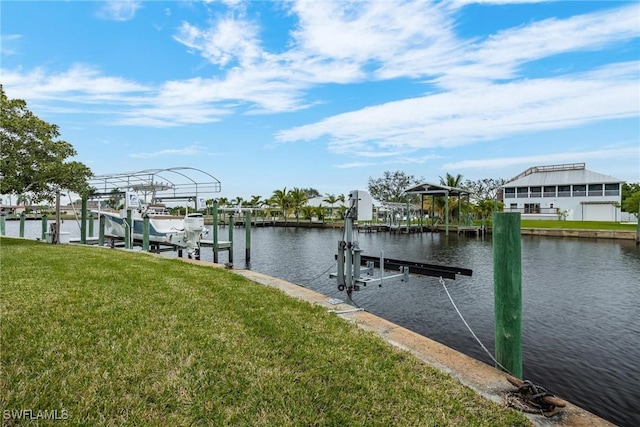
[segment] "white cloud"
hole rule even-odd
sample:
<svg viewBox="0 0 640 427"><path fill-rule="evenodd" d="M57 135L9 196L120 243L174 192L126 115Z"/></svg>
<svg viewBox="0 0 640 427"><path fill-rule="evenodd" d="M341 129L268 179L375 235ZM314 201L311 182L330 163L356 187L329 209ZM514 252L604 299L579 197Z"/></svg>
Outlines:
<svg viewBox="0 0 640 427"><path fill-rule="evenodd" d="M350 162L352 163L347 163L343 164L335 165L336 168L344 169L357 168L366 167L375 165L375 163L367 162Z"/></svg>
<svg viewBox="0 0 640 427"><path fill-rule="evenodd" d="M583 162L587 160L598 159L625 159L631 156L639 157L640 153L640 147L628 147L623 148L589 151L582 151L555 153L541 155L514 157L503 157L487 159L463 160L444 164L441 168L450 170L471 169L499 169L511 166L520 165L538 165L560 163L566 163Z"/></svg>
<svg viewBox="0 0 640 427"><path fill-rule="evenodd" d="M106 0L98 12L98 16L103 19L121 21L125 21L133 19L137 10L142 6L142 2L131 0Z"/></svg>
<svg viewBox="0 0 640 427"><path fill-rule="evenodd" d="M326 137L330 138L329 149L337 153L358 154L361 150L383 152L410 149L457 146L527 132L566 128L597 121L622 118L637 117L640 112L640 94L638 90L638 62L612 65L589 73L582 73L558 78L525 80L502 84L479 84L448 92L384 104L330 117L315 123L280 131L275 137L281 142L308 141Z"/></svg>
<svg viewBox="0 0 640 427"><path fill-rule="evenodd" d="M199 154L202 148L198 146L190 146L185 148L177 149L166 149L160 150L153 152L139 153L135 153L129 154L129 157L138 158L153 158L165 156L193 156Z"/></svg>
<svg viewBox="0 0 640 427"><path fill-rule="evenodd" d="M21 39L22 36L18 34L4 34L0 36L0 55L14 55L17 53L14 47L12 47L17 41Z"/></svg>

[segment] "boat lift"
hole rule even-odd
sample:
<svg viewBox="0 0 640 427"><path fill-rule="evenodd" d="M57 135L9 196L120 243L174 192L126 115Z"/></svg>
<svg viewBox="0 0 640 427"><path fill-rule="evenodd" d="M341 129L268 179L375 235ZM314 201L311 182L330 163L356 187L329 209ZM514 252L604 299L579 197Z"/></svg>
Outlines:
<svg viewBox="0 0 640 427"><path fill-rule="evenodd" d="M353 239L354 221L368 221L372 220L373 205L371 196L367 192L359 190L354 190L349 193L349 208L345 215L343 239L338 242L337 264L337 273L332 273L330 277L337 278L338 290L347 292L349 296L355 291L359 291L361 285L365 287L370 284L381 286L386 281L395 280L408 281L410 273L418 275L455 279L458 274L468 276L472 275L472 269L430 264L386 258L382 252L380 257L362 256L358 241ZM385 270L392 270L399 271L399 273L385 276ZM375 276L375 268L379 270Z"/></svg>

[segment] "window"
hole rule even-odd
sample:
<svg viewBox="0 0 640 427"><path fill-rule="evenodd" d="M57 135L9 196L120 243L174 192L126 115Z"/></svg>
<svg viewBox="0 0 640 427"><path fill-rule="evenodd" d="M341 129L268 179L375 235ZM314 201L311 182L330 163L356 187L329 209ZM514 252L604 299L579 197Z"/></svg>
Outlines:
<svg viewBox="0 0 640 427"><path fill-rule="evenodd" d="M510 210L516 210L517 208L517 203L511 203L510 206Z"/></svg>
<svg viewBox="0 0 640 427"><path fill-rule="evenodd" d="M588 196L602 196L603 194L603 184L589 184L588 187Z"/></svg>
<svg viewBox="0 0 640 427"><path fill-rule="evenodd" d="M528 196L528 187L518 187L516 193L517 191L517 197L520 198L527 198Z"/></svg>
<svg viewBox="0 0 640 427"><path fill-rule="evenodd" d="M543 196L546 197L556 197L556 187L554 186L544 186L543 189Z"/></svg>
<svg viewBox="0 0 640 427"><path fill-rule="evenodd" d="M508 198L515 198L515 188L505 188L504 191L504 195L505 199Z"/></svg>
<svg viewBox="0 0 640 427"><path fill-rule="evenodd" d="M586 185L573 185L573 189L572 196L575 197L582 197L586 196Z"/></svg>
<svg viewBox="0 0 640 427"><path fill-rule="evenodd" d="M605 184L605 196L616 196L620 194L619 191L619 183L614 183L616 184Z"/></svg>
<svg viewBox="0 0 640 427"><path fill-rule="evenodd" d="M566 186L558 186L558 197L570 197L571 195L571 187L568 185L564 185Z"/></svg>
<svg viewBox="0 0 640 427"><path fill-rule="evenodd" d="M524 213L527 214L539 214L540 212L540 204L538 203L525 203L524 206Z"/></svg>
<svg viewBox="0 0 640 427"><path fill-rule="evenodd" d="M530 187L530 197L541 197L542 195L542 187L538 186L534 187Z"/></svg>

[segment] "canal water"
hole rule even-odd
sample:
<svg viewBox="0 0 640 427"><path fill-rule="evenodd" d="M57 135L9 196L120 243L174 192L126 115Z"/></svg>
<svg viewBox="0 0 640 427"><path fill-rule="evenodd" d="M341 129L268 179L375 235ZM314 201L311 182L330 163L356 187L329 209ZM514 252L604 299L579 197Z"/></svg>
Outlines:
<svg viewBox="0 0 640 427"><path fill-rule="evenodd" d="M523 366L524 378L620 426L640 426L640 248L632 241L522 236ZM447 289L467 322L486 347L493 351L493 269L491 240L434 233L399 235L384 232L355 234L364 255L378 256L384 250L384 257L473 269L473 277L460 276L455 280L445 280ZM493 363L466 328L453 307L437 278L411 276L408 282L394 280L379 286L368 286L352 294L353 303L375 314L487 363ZM331 297L348 301L345 292L338 292L335 280L328 277L336 268L335 256L342 229L272 228L252 228L250 269L307 287ZM234 268L245 268L245 228L234 228ZM25 233L27 237L40 237L40 222L29 221ZM76 221L66 221L62 228L78 237L79 233ZM7 236L18 236L18 223L7 221ZM211 248L203 248L202 259L211 261L213 257ZM219 240L227 240L228 228L220 228ZM218 262L227 262L227 254L221 251Z"/></svg>

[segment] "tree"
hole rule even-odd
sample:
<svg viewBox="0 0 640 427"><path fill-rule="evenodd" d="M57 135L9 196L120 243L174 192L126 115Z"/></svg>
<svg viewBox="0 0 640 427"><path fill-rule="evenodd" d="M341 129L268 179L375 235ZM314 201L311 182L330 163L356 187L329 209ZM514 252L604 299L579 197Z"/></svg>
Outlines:
<svg viewBox="0 0 640 427"><path fill-rule="evenodd" d="M106 200L105 204L109 207L114 210L118 209L120 205L123 198L121 190L118 189L118 188L114 188L116 189L111 190L111 194L109 198Z"/></svg>
<svg viewBox="0 0 640 427"><path fill-rule="evenodd" d="M289 191L288 196L290 202L290 206L293 210L297 221L299 221L299 215L302 208L306 205L308 200L306 192L302 189L298 188L293 188L295 189Z"/></svg>
<svg viewBox="0 0 640 427"><path fill-rule="evenodd" d="M300 190L304 191L307 196L308 200L309 199L316 197L320 197L321 196L318 190L314 188L303 188Z"/></svg>
<svg viewBox="0 0 640 427"><path fill-rule="evenodd" d="M1 106L0 127L0 194L21 194L30 193L32 202L38 202L43 200L52 201L59 189L66 189L84 196L88 196L91 190L86 181L92 176L91 170L81 162L67 160L77 154L72 145L65 141L57 139L60 135L58 126L45 122L28 110L26 101L18 99L9 99L0 84L0 102Z"/></svg>
<svg viewBox="0 0 640 427"><path fill-rule="evenodd" d="M495 179L491 178L486 178L475 181L465 180L461 187L468 190L472 193L471 196L472 200L476 201L487 200L494 200L498 198L501 186L505 184L506 180L502 178Z"/></svg>
<svg viewBox="0 0 640 427"><path fill-rule="evenodd" d="M335 217L333 212L335 203L338 202L339 199L333 194L326 194L324 199L322 200L330 204L331 210L330 209L331 214L331 218Z"/></svg>
<svg viewBox="0 0 640 427"><path fill-rule="evenodd" d="M440 184L445 186L452 187L460 187L462 179L462 174L457 174L454 178L454 176L448 173L447 173L444 178L439 176L440 180Z"/></svg>
<svg viewBox="0 0 640 427"><path fill-rule="evenodd" d="M289 212L290 206L290 199L285 186L284 190L275 190L272 195L270 199L271 204L276 207L280 208L282 213L284 217L285 223L287 222L287 217Z"/></svg>
<svg viewBox="0 0 640 427"><path fill-rule="evenodd" d="M629 213L633 213L638 214L640 205L640 183L630 184L624 183L622 187L622 210Z"/></svg>
<svg viewBox="0 0 640 427"><path fill-rule="evenodd" d="M368 189L371 196L380 202L406 202L416 198L405 195L404 191L414 185L416 185L420 182L412 175L407 175L401 171L391 172L386 170L383 177L381 178L374 179L370 177L368 181Z"/></svg>

